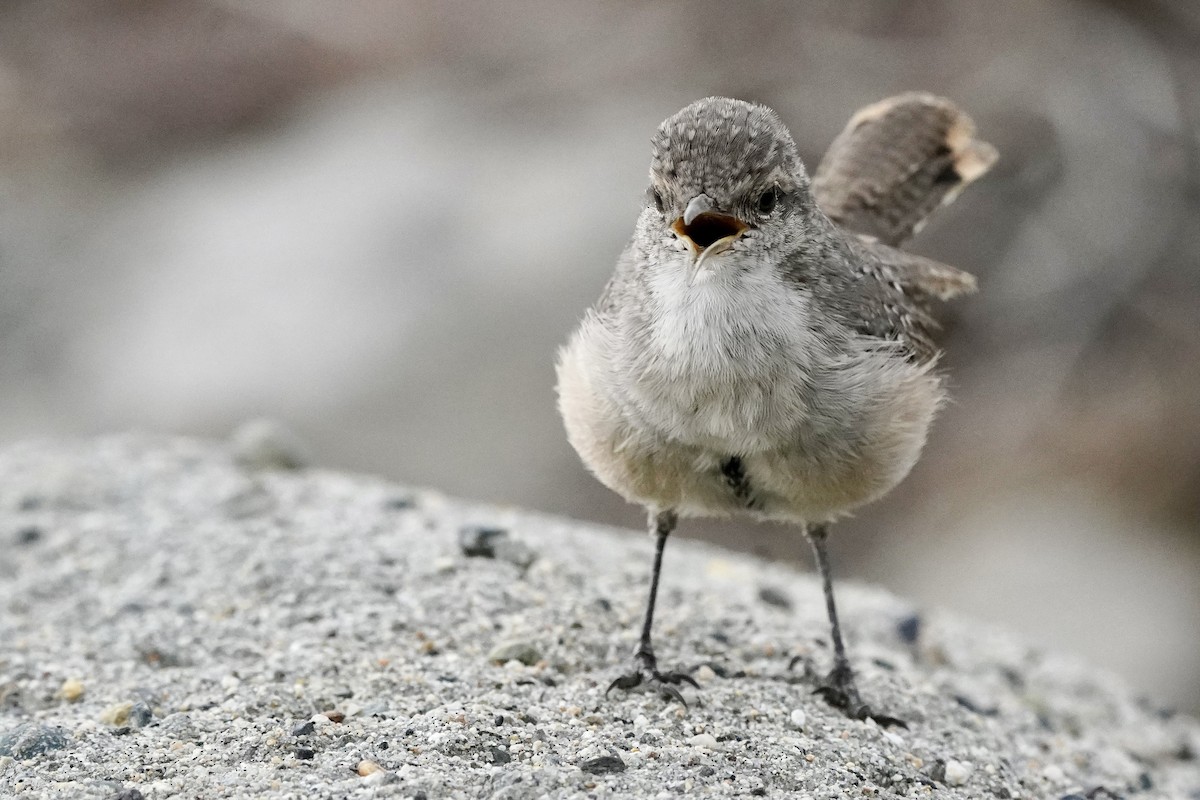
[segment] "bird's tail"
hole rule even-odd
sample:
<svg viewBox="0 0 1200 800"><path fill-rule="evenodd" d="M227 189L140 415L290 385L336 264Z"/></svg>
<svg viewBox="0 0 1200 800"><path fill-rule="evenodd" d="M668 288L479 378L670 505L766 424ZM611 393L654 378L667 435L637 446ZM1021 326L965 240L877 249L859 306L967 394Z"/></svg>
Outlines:
<svg viewBox="0 0 1200 800"><path fill-rule="evenodd" d="M832 144L814 175L813 188L818 204L829 217L846 229L873 237L886 245L897 246L917 232L935 208L951 202L965 186L984 174L997 159L997 151L990 144L974 139L974 123L948 100L925 93L914 92L894 96L859 110Z"/></svg>

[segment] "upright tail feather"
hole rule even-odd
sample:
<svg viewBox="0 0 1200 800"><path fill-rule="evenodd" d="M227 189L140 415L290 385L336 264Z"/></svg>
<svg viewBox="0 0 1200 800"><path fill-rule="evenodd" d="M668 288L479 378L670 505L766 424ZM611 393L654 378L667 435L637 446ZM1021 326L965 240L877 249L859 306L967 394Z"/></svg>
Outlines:
<svg viewBox="0 0 1200 800"><path fill-rule="evenodd" d="M974 122L948 100L930 94L913 92L894 96L859 110L832 144L814 174L813 188L818 204L827 215L845 229L873 237L886 245L897 246L917 232L935 208L951 202L965 186L984 174L997 159L997 152L990 144L974 139Z"/></svg>

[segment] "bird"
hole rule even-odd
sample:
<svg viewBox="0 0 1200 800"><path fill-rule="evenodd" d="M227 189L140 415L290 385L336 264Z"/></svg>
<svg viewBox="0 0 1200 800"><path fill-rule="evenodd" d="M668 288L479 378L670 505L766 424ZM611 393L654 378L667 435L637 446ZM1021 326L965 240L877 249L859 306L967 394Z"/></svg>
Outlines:
<svg viewBox="0 0 1200 800"><path fill-rule="evenodd" d="M949 100L924 92L906 92L855 112L810 177L781 116L765 105L724 97L701 98L664 120L652 136L649 182L643 207L610 281L557 355L557 401L569 442L591 473L609 489L646 509L655 550L643 622L630 671L613 680L607 691L652 687L686 705L679 686L698 686L688 672L660 671L651 636L665 543L682 518L743 516L795 524L809 543L822 583L833 648L833 666L816 693L851 718L902 724L864 703L843 641L826 543L831 523L894 489L915 464L946 393L934 306L977 289L975 278L962 270L898 249L934 213L987 171L997 159L997 149L976 138L973 121Z"/></svg>

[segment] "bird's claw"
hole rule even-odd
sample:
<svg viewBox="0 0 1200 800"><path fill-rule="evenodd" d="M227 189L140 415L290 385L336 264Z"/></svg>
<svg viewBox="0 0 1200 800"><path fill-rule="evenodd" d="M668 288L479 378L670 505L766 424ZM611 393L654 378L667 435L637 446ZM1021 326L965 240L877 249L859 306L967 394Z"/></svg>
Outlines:
<svg viewBox="0 0 1200 800"><path fill-rule="evenodd" d="M834 669L825 680L813 693L821 697L830 705L843 711L848 717L858 720L871 719L884 728L891 727L908 728L907 724L901 719L884 714L875 713L870 706L861 700L851 672L847 666Z"/></svg>
<svg viewBox="0 0 1200 800"><path fill-rule="evenodd" d="M691 675L681 672L659 672L652 656L640 653L635 656L635 669L615 679L605 691L606 698L613 689L630 690L643 685L652 686L669 699L678 701L685 709L689 706L677 686L685 684L697 689L701 687Z"/></svg>

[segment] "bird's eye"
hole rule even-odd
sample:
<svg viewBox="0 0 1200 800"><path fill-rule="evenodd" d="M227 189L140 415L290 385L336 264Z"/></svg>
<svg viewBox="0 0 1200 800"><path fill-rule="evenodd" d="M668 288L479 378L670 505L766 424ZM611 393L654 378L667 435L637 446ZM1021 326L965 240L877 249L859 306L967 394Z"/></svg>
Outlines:
<svg viewBox="0 0 1200 800"><path fill-rule="evenodd" d="M773 212L777 204L779 191L777 187L773 187L758 197L757 206L757 211L762 215L768 215Z"/></svg>
<svg viewBox="0 0 1200 800"><path fill-rule="evenodd" d="M664 202L661 193L656 189L651 189L651 201L658 212L662 213L664 210Z"/></svg>

